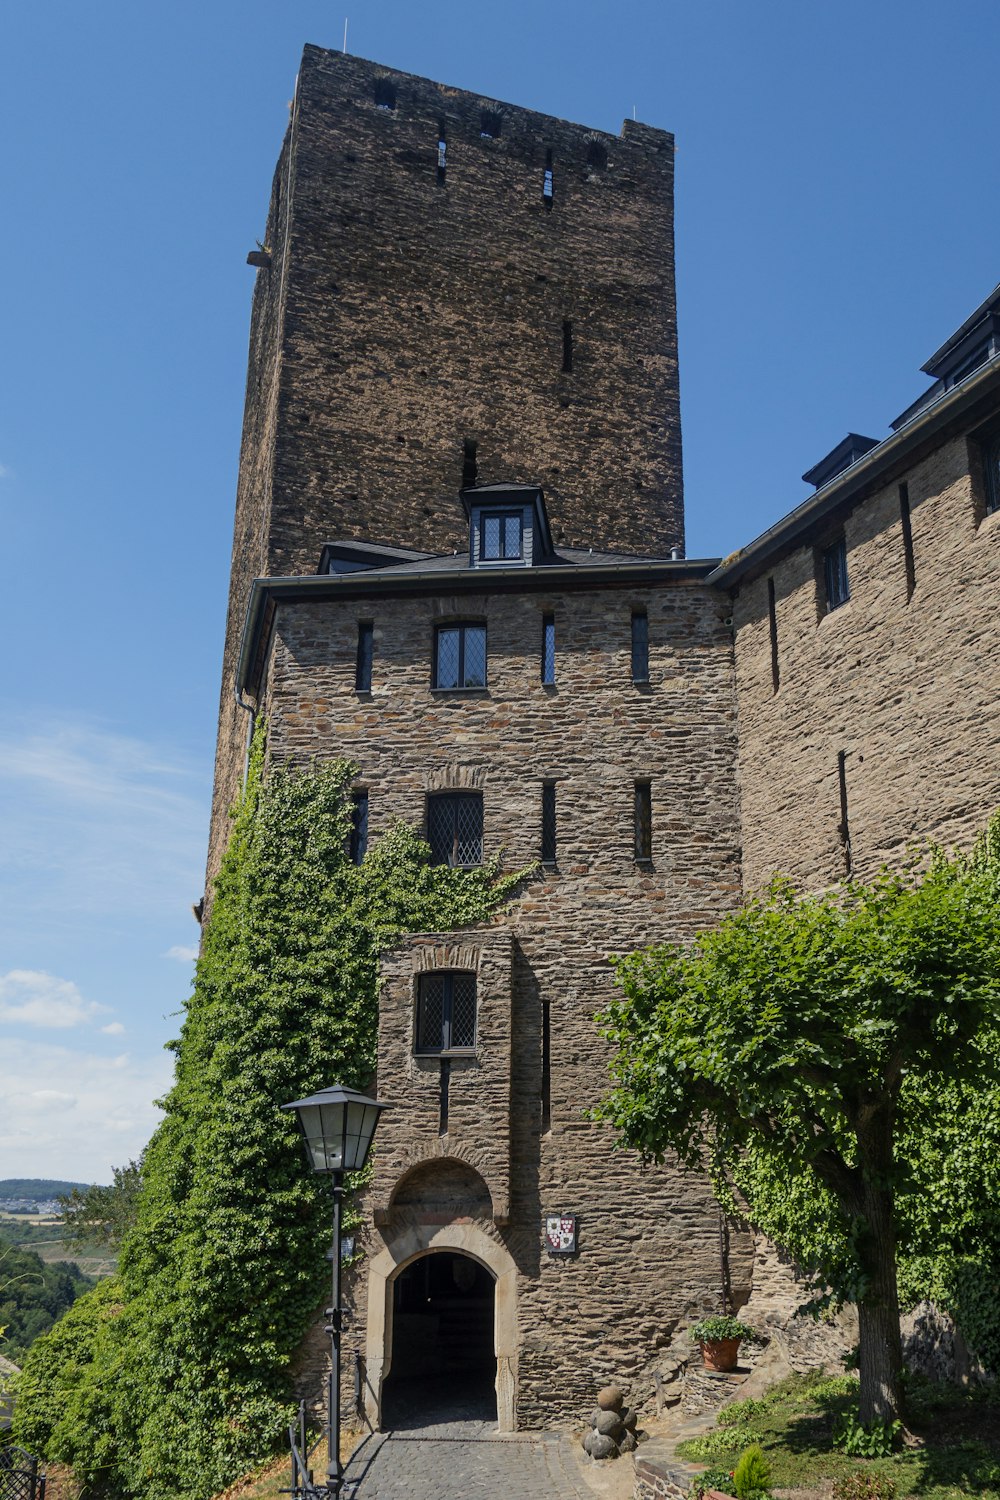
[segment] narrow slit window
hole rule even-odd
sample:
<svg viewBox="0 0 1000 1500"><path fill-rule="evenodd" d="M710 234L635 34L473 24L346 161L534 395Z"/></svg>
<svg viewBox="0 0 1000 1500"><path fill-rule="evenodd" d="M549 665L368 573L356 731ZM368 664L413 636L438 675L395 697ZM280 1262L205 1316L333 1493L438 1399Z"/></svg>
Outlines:
<svg viewBox="0 0 1000 1500"><path fill-rule="evenodd" d="M484 111L481 116L480 129L480 138L486 140L497 139L501 136L502 122L501 116L496 111Z"/></svg>
<svg viewBox="0 0 1000 1500"><path fill-rule="evenodd" d="M562 373L571 373L573 368L573 329L572 320L563 320L562 331Z"/></svg>
<svg viewBox="0 0 1000 1500"><path fill-rule="evenodd" d="M546 208L551 209L554 196L554 185L553 154L550 148L546 153L546 160L543 174L542 195Z"/></svg>
<svg viewBox="0 0 1000 1500"><path fill-rule="evenodd" d="M853 857L849 819L848 792L846 776L846 752L840 751L837 758L840 813L839 833L845 876L849 878L853 871Z"/></svg>
<svg viewBox="0 0 1000 1500"><path fill-rule="evenodd" d="M477 482L477 441L466 437L463 442L463 455L462 488L468 488L475 486Z"/></svg>
<svg viewBox="0 0 1000 1500"><path fill-rule="evenodd" d="M378 109L390 112L395 110L397 101L395 87L386 79L376 80L375 89L375 104Z"/></svg>
<svg viewBox="0 0 1000 1500"><path fill-rule="evenodd" d="M353 863L357 865L361 864L367 852L368 845L369 795L368 790L360 790L352 793L352 819L350 843L350 856Z"/></svg>
<svg viewBox="0 0 1000 1500"><path fill-rule="evenodd" d="M1000 440L995 440L987 450L986 455L986 514L992 514L1000 509Z"/></svg>
<svg viewBox="0 0 1000 1500"><path fill-rule="evenodd" d="M556 645L555 616L550 614L543 617L542 661L541 680L545 685L554 685L556 678Z"/></svg>
<svg viewBox="0 0 1000 1500"><path fill-rule="evenodd" d="M823 551L822 557L826 607L828 613L849 602L850 594L847 564L846 539L841 536Z"/></svg>
<svg viewBox="0 0 1000 1500"><path fill-rule="evenodd" d="M420 1054L473 1050L476 1043L477 1009L476 976L474 972L452 971L437 971L419 976L417 1002L416 1050Z"/></svg>
<svg viewBox="0 0 1000 1500"><path fill-rule="evenodd" d="M899 487L899 498L906 584L906 596L908 602L915 590L915 567L910 504L907 483L902 483Z"/></svg>
<svg viewBox="0 0 1000 1500"><path fill-rule="evenodd" d="M439 124L437 154L437 181L442 184L446 181L447 159L447 142L444 124Z"/></svg>
<svg viewBox="0 0 1000 1500"><path fill-rule="evenodd" d="M634 784L634 842L636 863L649 864L652 859L652 815L651 782L647 780L636 780Z"/></svg>
<svg viewBox="0 0 1000 1500"><path fill-rule="evenodd" d="M643 611L633 613L631 619L631 675L634 683L649 683L649 648L648 615Z"/></svg>
<svg viewBox="0 0 1000 1500"><path fill-rule="evenodd" d="M547 781L542 787L541 859L543 864L555 866L556 861L557 837L556 804L556 783Z"/></svg>
<svg viewBox="0 0 1000 1500"><path fill-rule="evenodd" d="M608 162L607 150L598 142L591 142L588 148L587 159L589 168L593 171L602 171L606 169Z"/></svg>
<svg viewBox="0 0 1000 1500"><path fill-rule="evenodd" d="M358 628L358 634L356 664L356 691L360 693L370 693L372 685L374 629L372 622L360 622Z"/></svg>
<svg viewBox="0 0 1000 1500"><path fill-rule="evenodd" d="M440 1063L439 1100L439 1135L445 1136L448 1132L451 1062L449 1058L441 1058Z"/></svg>
<svg viewBox="0 0 1000 1500"><path fill-rule="evenodd" d="M775 586L773 577L769 577L767 582L768 602L768 611L770 646L772 682L773 692L777 693L780 683L780 666L778 644Z"/></svg>
<svg viewBox="0 0 1000 1500"><path fill-rule="evenodd" d="M547 999L542 1001L541 1028L541 1083L540 1092L541 1114L541 1128L543 1133L548 1133L551 1129L551 1036L550 1003Z"/></svg>

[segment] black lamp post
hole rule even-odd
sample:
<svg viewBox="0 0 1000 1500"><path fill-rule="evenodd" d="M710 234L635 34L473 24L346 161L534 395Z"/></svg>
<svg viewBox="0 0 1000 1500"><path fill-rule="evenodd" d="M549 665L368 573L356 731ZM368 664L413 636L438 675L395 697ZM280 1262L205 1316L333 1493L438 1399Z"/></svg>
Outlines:
<svg viewBox="0 0 1000 1500"><path fill-rule="evenodd" d="M313 1171L332 1176L334 1201L333 1220L332 1303L327 1312L331 1342L331 1362L328 1393L328 1463L326 1492L331 1497L339 1497L344 1483L340 1461L341 1222L344 1173L360 1171L365 1165L380 1113L385 1105L337 1083L306 1098L281 1106L287 1110L294 1110L304 1137L308 1157Z"/></svg>

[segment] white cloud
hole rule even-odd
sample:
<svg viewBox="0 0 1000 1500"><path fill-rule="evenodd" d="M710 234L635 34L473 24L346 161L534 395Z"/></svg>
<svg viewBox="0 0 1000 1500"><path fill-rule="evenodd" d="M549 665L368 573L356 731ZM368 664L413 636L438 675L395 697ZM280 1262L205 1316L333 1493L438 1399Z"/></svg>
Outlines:
<svg viewBox="0 0 1000 1500"><path fill-rule="evenodd" d="M193 947L181 945L172 945L163 956L182 962L191 962L196 960L199 955L199 951L197 947Z"/></svg>
<svg viewBox="0 0 1000 1500"><path fill-rule="evenodd" d="M115 1021L100 1028L101 1032L106 1035L113 1036L124 1035L126 1028L121 1022Z"/></svg>
<svg viewBox="0 0 1000 1500"><path fill-rule="evenodd" d="M110 933L141 920L188 913L191 901L201 893L208 826L208 775L193 769L183 757L91 724L53 723L6 730L0 737L0 821L5 833L0 855L0 914L13 940L29 930L49 936L75 926L85 915Z"/></svg>
<svg viewBox="0 0 1000 1500"><path fill-rule="evenodd" d="M19 1023L46 1029L66 1029L88 1024L99 1014L107 1012L108 1007L84 999L76 984L41 971L16 969L0 976L0 1021Z"/></svg>
<svg viewBox="0 0 1000 1500"><path fill-rule="evenodd" d="M113 1058L41 1042L6 1040L0 1055L0 1158L6 1171L16 1175L110 1182L112 1167L137 1157L161 1117L153 1102L170 1087L172 1064L168 1055L143 1060L123 1054Z"/></svg>
<svg viewBox="0 0 1000 1500"><path fill-rule="evenodd" d="M0 481L1 481L11 476L11 470L0 462Z"/></svg>

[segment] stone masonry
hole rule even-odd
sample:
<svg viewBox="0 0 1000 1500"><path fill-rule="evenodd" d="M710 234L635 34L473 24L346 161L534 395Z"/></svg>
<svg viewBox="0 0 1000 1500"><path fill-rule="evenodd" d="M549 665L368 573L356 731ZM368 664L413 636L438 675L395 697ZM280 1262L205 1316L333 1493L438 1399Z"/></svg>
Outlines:
<svg viewBox="0 0 1000 1500"><path fill-rule="evenodd" d="M482 796L484 858L525 876L510 909L477 929L410 936L383 959L377 1089L386 1102L357 1270L348 1277L346 1348L356 1350L369 1420L379 1422L382 1381L391 1377L393 1288L410 1263L438 1250L474 1259L492 1277L498 1423L502 1430L580 1420L601 1385L622 1383L630 1406L650 1401L656 1363L693 1314L747 1301L756 1269L758 1302L779 1284L740 1226L724 1223L706 1181L670 1163L645 1169L586 1114L608 1087L608 1052L594 1018L615 994L611 955L694 938L780 869L812 888L901 861L917 838L967 844L1000 801L994 617L1000 573L1000 362L994 357L899 418L893 435L827 478L816 495L724 563L684 561L673 267L672 136L629 121L617 138L312 47L306 50L273 187L254 299L208 870L210 894L241 774L249 713L266 716L271 763L351 760L374 840L397 820L426 830L429 796L448 791ZM447 1059L417 1053L414 1030L420 977L438 971L477 976L476 1042ZM471 553L465 502L483 484L539 486L537 555ZM447 690L432 687L435 627L460 622L486 627L488 686ZM355 542L414 549L398 564L340 547L345 573L318 575L324 544ZM578 1253L558 1259L543 1248L544 1216L577 1215ZM850 599L828 608L824 553L843 537ZM543 784L556 788L556 860L540 865ZM636 783L650 786L652 858L636 857ZM648 619L650 680L632 680L633 615ZM317 1334L304 1346L295 1379L313 1386L324 1352ZM360 626L373 631L371 688L355 683ZM543 620L555 621L555 682L542 681ZM646 1494L672 1494L673 1477L649 1474Z"/></svg>
<svg viewBox="0 0 1000 1500"><path fill-rule="evenodd" d="M474 443L474 483L528 476L544 486L556 541L663 555L684 544L673 249L673 138L630 120L616 137L314 47L305 48L289 128L274 179L264 238L271 264L256 274L208 878L215 873L243 760L246 726L230 692L250 578L315 571L322 545L337 536L448 551L466 544L459 494ZM553 196L542 194L549 171Z"/></svg>
<svg viewBox="0 0 1000 1500"><path fill-rule="evenodd" d="M492 1213L474 1208L485 1233L505 1246L517 1267L517 1417L523 1426L574 1417L608 1379L629 1380L691 1311L720 1303L719 1213L707 1184L670 1166L644 1170L583 1114L605 1089L607 1055L592 1018L614 993L608 955L660 940L681 940L716 921L738 897L731 648L721 602L694 579L652 592L608 588L523 596L481 594L474 603L446 596L279 605L263 709L269 716L271 756L299 762L344 755L358 765L357 784L368 789L372 838L397 818L422 827L428 791L478 786L484 796L484 858L502 852L505 868L526 868L539 858L541 781L557 782L558 868L535 872L502 927L454 935L464 954L459 962L445 935L410 939L385 965L379 1048L379 1094L396 1106L381 1124L372 1251L394 1228L393 1189L418 1163L456 1157L475 1168L488 1190ZM413 974L430 963L482 971L478 1056L452 1071L450 1134L438 1137L436 1065L412 1056ZM434 693L427 666L435 620L472 612L488 624L489 689L482 694ZM563 1263L541 1252L541 1217L570 1208L581 1217L581 1254ZM633 782L647 776L653 785L653 859L648 870L635 865L633 845ZM634 606L646 606L650 621L650 685L633 685L629 671L630 616ZM353 682L358 618L376 620L372 694L359 698ZM543 613L554 613L558 635L556 685L542 685L537 662ZM542 1121L542 1004L550 1007L551 1121ZM364 1325L362 1286L353 1329Z"/></svg>

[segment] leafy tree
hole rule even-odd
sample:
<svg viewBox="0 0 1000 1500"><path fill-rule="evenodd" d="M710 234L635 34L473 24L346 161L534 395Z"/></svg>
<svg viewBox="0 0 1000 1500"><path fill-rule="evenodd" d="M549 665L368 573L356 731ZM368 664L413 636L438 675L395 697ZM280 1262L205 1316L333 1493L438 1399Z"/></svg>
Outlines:
<svg viewBox="0 0 1000 1500"><path fill-rule="evenodd" d="M922 1102L933 1089L967 1090L982 1087L984 1065L995 1071L995 1050L989 1045L1000 1009L1000 870L983 845L972 859L934 857L924 873L883 871L871 885L849 883L839 891L803 897L782 879L689 947L660 947L618 962L621 995L604 1016L606 1033L619 1049L612 1065L615 1087L597 1114L617 1126L622 1142L659 1161L669 1149L691 1166L709 1166L718 1181L745 1188L752 1220L773 1233L782 1195L787 1206L778 1239L860 1310L861 1421L894 1420L901 1408L897 1251L901 1201L914 1192L917 1177L899 1142L922 1127Z"/></svg>
<svg viewBox="0 0 1000 1500"><path fill-rule="evenodd" d="M123 1167L113 1167L113 1182L110 1186L94 1185L74 1191L60 1198L61 1220L68 1230L67 1241L78 1250L97 1244L117 1251L125 1234L135 1224L142 1177L142 1158Z"/></svg>
<svg viewBox="0 0 1000 1500"><path fill-rule="evenodd" d="M34 1340L49 1329L80 1295L94 1285L93 1279L83 1274L71 1263L45 1263L35 1252L10 1244L0 1236L0 1333L5 1332L4 1353L16 1362L21 1360Z"/></svg>
<svg viewBox="0 0 1000 1500"><path fill-rule="evenodd" d="M163 1103L164 1118L145 1152L135 1225L123 1235L118 1276L79 1301L64 1321L33 1346L20 1379L14 1431L27 1448L73 1464L82 1480L107 1492L167 1500L213 1494L277 1450L293 1415L288 1367L326 1287L330 1205L327 1185L306 1171L297 1127L278 1106L336 1080L365 1089L372 1079L376 1059L378 955L405 931L448 930L485 919L513 892L521 876L500 876L495 866L467 872L429 865L429 850L416 834L400 824L376 841L359 867L349 860L351 766L337 761L308 771L274 765L263 778L263 739L258 736L221 873L179 1041L175 1083Z"/></svg>

